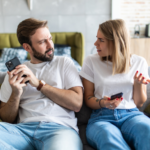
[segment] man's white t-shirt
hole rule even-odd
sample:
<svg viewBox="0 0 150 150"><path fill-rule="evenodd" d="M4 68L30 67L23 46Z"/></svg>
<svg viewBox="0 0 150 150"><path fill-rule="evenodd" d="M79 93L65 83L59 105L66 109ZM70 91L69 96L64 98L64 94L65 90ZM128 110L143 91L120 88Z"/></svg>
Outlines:
<svg viewBox="0 0 150 150"><path fill-rule="evenodd" d="M70 110L62 107L58 105L48 98L34 87L33 87L28 83L26 87L23 88L23 93L21 97L19 109L19 117L18 122L34 122L38 121L53 122L67 126L73 128L77 131L78 131L77 124L77 120L73 111ZM54 87L61 89L68 89L73 87L80 86L82 87L82 83L79 75L71 59L66 57L60 56L54 56L54 59L50 62L45 62L38 64L33 64L29 62L30 61L24 63L34 74L39 80L43 80L48 84ZM0 100L6 103L9 99L12 92L12 89L9 83L8 78L8 74L7 74L3 83L1 87L0 93L1 97Z"/></svg>
<svg viewBox="0 0 150 150"><path fill-rule="evenodd" d="M128 109L135 108L136 106L133 99L133 87L134 79L133 79L136 72L137 71L147 78L149 78L148 73L148 66L146 60L142 57L136 55L132 55L130 59L131 66L130 67L130 71L127 73L118 74L112 75L112 62L108 61L101 61L100 57L98 54L95 54L88 56L84 61L82 68L82 69L79 74L84 78L88 80L93 83L94 83L94 94L96 98L100 99L104 97L105 96L112 97L110 96L121 92L123 93L123 99L117 108L118 109Z"/></svg>

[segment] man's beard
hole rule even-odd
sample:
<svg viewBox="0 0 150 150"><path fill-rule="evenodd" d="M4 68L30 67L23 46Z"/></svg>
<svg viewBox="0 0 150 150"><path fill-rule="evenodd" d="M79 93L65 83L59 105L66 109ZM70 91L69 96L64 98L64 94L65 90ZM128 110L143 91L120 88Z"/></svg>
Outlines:
<svg viewBox="0 0 150 150"><path fill-rule="evenodd" d="M34 46L31 46L31 47L33 51L33 56L37 59L44 62L49 61L51 61L53 59L54 55L54 48L51 48L46 51L45 54L42 54L36 51L37 50L32 47ZM52 54L48 55L49 57L46 56L46 53L50 52L48 51L52 51Z"/></svg>

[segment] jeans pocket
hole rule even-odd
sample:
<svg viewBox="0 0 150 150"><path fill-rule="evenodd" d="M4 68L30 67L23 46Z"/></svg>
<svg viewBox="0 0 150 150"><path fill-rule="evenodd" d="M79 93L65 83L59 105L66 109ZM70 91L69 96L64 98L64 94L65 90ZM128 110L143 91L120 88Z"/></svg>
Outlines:
<svg viewBox="0 0 150 150"><path fill-rule="evenodd" d="M98 110L93 110L92 115L91 113L91 118L94 118L102 115L102 109L96 109Z"/></svg>
<svg viewBox="0 0 150 150"><path fill-rule="evenodd" d="M133 108L131 109L127 109L126 108L127 112L132 112L137 111L135 112L139 111L138 108Z"/></svg>

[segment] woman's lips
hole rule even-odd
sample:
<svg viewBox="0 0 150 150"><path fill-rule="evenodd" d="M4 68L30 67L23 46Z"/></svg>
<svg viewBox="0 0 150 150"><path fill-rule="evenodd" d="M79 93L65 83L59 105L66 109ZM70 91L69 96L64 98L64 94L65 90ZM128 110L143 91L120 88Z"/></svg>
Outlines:
<svg viewBox="0 0 150 150"><path fill-rule="evenodd" d="M101 52L101 50L97 50L97 52Z"/></svg>

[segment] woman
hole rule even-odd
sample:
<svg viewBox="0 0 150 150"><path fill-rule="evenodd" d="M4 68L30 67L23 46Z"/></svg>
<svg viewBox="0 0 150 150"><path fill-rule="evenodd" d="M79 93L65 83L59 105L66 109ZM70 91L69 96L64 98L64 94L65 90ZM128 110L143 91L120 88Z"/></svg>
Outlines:
<svg viewBox="0 0 150 150"><path fill-rule="evenodd" d="M129 38L127 29L123 20L111 20L100 24L97 34L97 39L94 45L96 46L97 50L97 54L91 55L86 58L83 65L82 69L80 73L81 74L85 92L84 93L85 101L88 107L93 109L90 119L87 126L86 133L87 139L89 143L93 147L98 150L128 150L132 148L138 150L148 150L150 147L150 119L141 112L140 113L137 107L141 107L147 98L146 93L146 86L150 81L148 75L148 67L147 63L145 59L139 56L130 54L129 45ZM122 92L123 96L115 99L111 99L111 96L121 92Z"/></svg>

